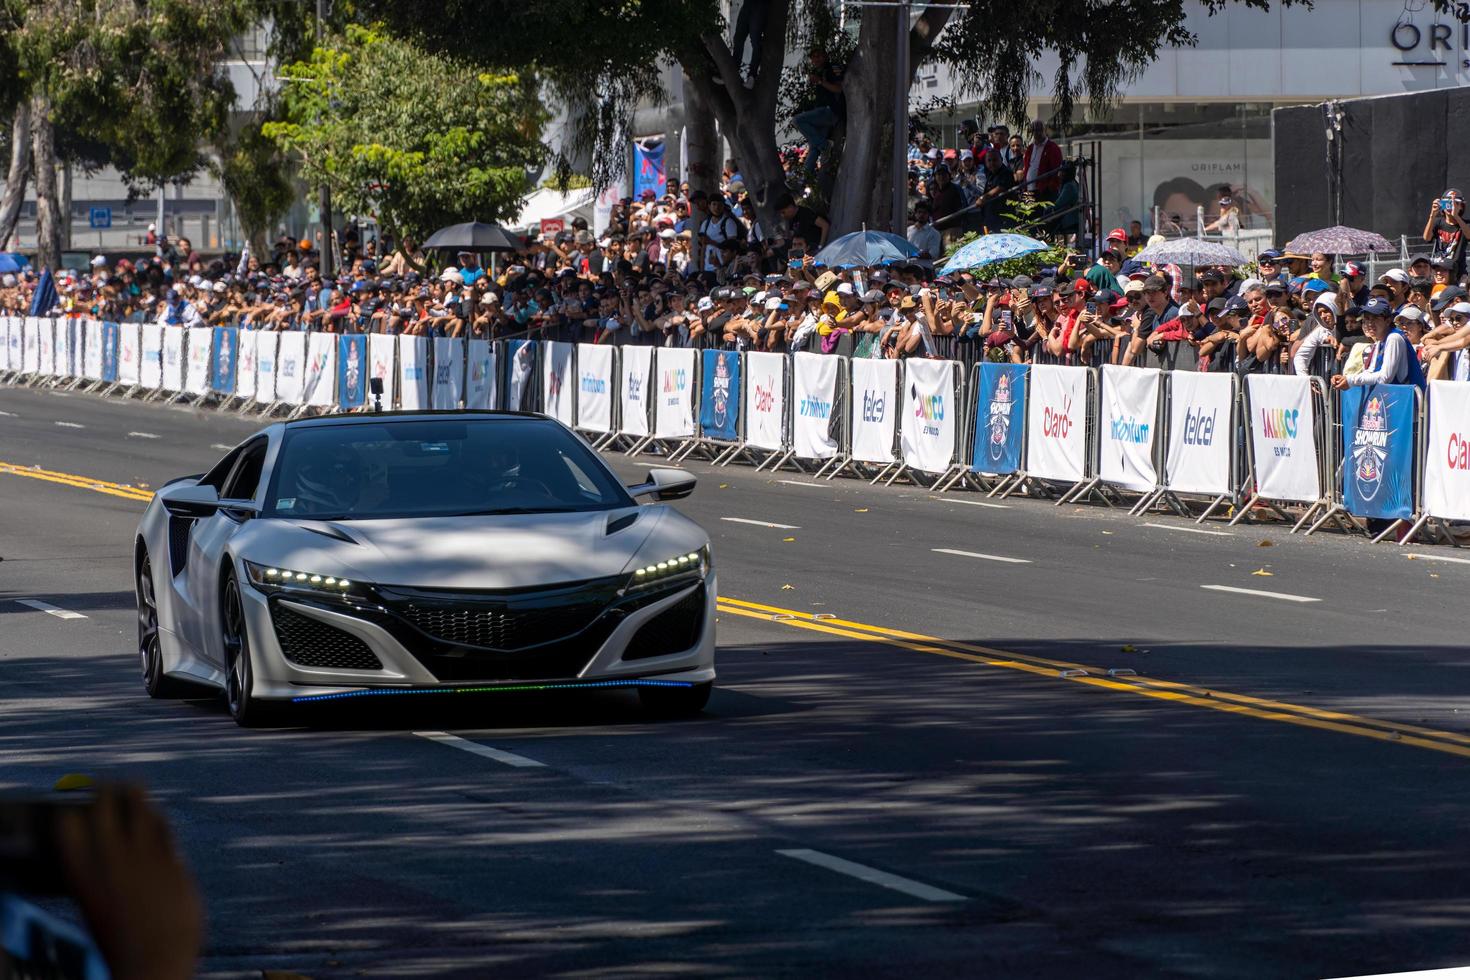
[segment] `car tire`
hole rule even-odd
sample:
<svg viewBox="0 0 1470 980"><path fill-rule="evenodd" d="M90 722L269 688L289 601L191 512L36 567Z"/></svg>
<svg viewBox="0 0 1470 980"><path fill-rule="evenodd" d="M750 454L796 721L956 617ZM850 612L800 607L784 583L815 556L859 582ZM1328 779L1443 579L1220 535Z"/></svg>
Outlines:
<svg viewBox="0 0 1470 980"><path fill-rule="evenodd" d="M157 601L149 554L144 551L135 583L135 592L138 621L138 649L144 689L151 698L159 699L180 697L190 693L190 685L166 676L163 670Z"/></svg>
<svg viewBox="0 0 1470 980"><path fill-rule="evenodd" d="M225 702L231 716L240 727L254 727L265 723L276 716L275 706L253 696L253 673L250 653L249 630L242 597L234 573L229 573L222 591L221 610L222 644L225 653L226 667Z"/></svg>
<svg viewBox="0 0 1470 980"><path fill-rule="evenodd" d="M689 687L639 686L638 691L641 705L647 713L659 718L681 718L696 715L703 711L711 695L714 682L703 682Z"/></svg>

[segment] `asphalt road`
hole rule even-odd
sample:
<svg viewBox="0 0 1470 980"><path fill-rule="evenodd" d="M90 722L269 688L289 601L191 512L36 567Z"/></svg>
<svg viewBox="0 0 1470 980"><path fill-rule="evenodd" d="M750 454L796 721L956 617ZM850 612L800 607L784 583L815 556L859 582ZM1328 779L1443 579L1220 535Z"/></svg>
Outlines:
<svg viewBox="0 0 1470 980"><path fill-rule="evenodd" d="M1470 840L1461 835L1470 798L1470 662L1463 641L1470 562L1443 548L1376 546L1326 533L1305 541L1277 527L1198 528L1172 517L951 494L693 464L702 486L682 507L712 532L721 586L719 687L702 719L654 724L621 692L555 698L496 695L451 706L322 706L273 731L239 731L216 700L148 701L136 676L129 549L142 504L127 492L201 470L257 425L229 415L0 388L0 788L39 791L71 772L145 781L167 810L209 901L207 976L247 976L285 968L315 977L580 975L1127 977L1331 977L1470 964ZM86 618L63 618L15 600L35 599ZM653 459L611 462L631 480Z"/></svg>

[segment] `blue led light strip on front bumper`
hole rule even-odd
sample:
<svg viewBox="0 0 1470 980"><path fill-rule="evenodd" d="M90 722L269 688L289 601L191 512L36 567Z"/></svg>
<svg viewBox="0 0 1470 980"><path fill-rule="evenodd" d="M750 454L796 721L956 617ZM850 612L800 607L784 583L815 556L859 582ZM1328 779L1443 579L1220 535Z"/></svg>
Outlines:
<svg viewBox="0 0 1470 980"><path fill-rule="evenodd" d="M327 694L298 696L291 699L291 703L305 703L371 696L440 694L445 693L490 693L577 689L632 687L663 687L686 688L694 686L692 682L642 679L638 680L610 680L604 681L498 685L466 687L409 688L375 688Z"/></svg>

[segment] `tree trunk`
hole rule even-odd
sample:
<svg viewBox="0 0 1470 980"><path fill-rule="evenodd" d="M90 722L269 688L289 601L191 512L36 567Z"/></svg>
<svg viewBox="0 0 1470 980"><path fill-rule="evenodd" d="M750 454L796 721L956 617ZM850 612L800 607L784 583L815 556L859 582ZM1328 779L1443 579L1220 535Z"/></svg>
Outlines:
<svg viewBox="0 0 1470 980"><path fill-rule="evenodd" d="M686 73L684 80L687 173L691 191L702 190L707 193L716 189L720 172L719 148L713 111L706 97L706 88L695 84Z"/></svg>
<svg viewBox="0 0 1470 980"><path fill-rule="evenodd" d="M11 156L3 193L0 197L0 249L8 248L15 232L24 198L28 178L31 147L31 116L29 99L21 99L17 105L13 119L11 134Z"/></svg>
<svg viewBox="0 0 1470 980"><path fill-rule="evenodd" d="M72 174L69 162L62 162L59 167L60 196L60 238L62 250L70 250L72 246Z"/></svg>
<svg viewBox="0 0 1470 980"><path fill-rule="evenodd" d="M61 222L66 218L61 212L57 186L54 132L50 116L50 102L44 95L37 95L32 106L32 148L33 168L36 186L37 228L37 267L58 271L61 259Z"/></svg>

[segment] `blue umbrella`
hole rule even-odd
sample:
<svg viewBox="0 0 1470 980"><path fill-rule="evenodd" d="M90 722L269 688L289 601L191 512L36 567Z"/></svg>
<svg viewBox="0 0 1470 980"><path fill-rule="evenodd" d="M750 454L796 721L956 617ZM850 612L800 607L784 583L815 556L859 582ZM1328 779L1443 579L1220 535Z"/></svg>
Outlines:
<svg viewBox="0 0 1470 980"><path fill-rule="evenodd" d="M904 238L892 233L865 230L848 234L835 239L822 249L813 259L814 265L834 267L874 266L916 257L920 251Z"/></svg>
<svg viewBox="0 0 1470 980"><path fill-rule="evenodd" d="M34 293L30 311L30 316L46 316L59 304L58 295L55 288L51 270L47 268L42 272L40 280Z"/></svg>
<svg viewBox="0 0 1470 980"><path fill-rule="evenodd" d="M0 253L0 274L15 273L20 271L29 265L28 260L23 256L16 253Z"/></svg>
<svg viewBox="0 0 1470 980"><path fill-rule="evenodd" d="M1012 233L999 233L982 236L966 244L953 254L941 269L942 273L965 270L1015 258L1048 249L1048 244L1026 236Z"/></svg>

